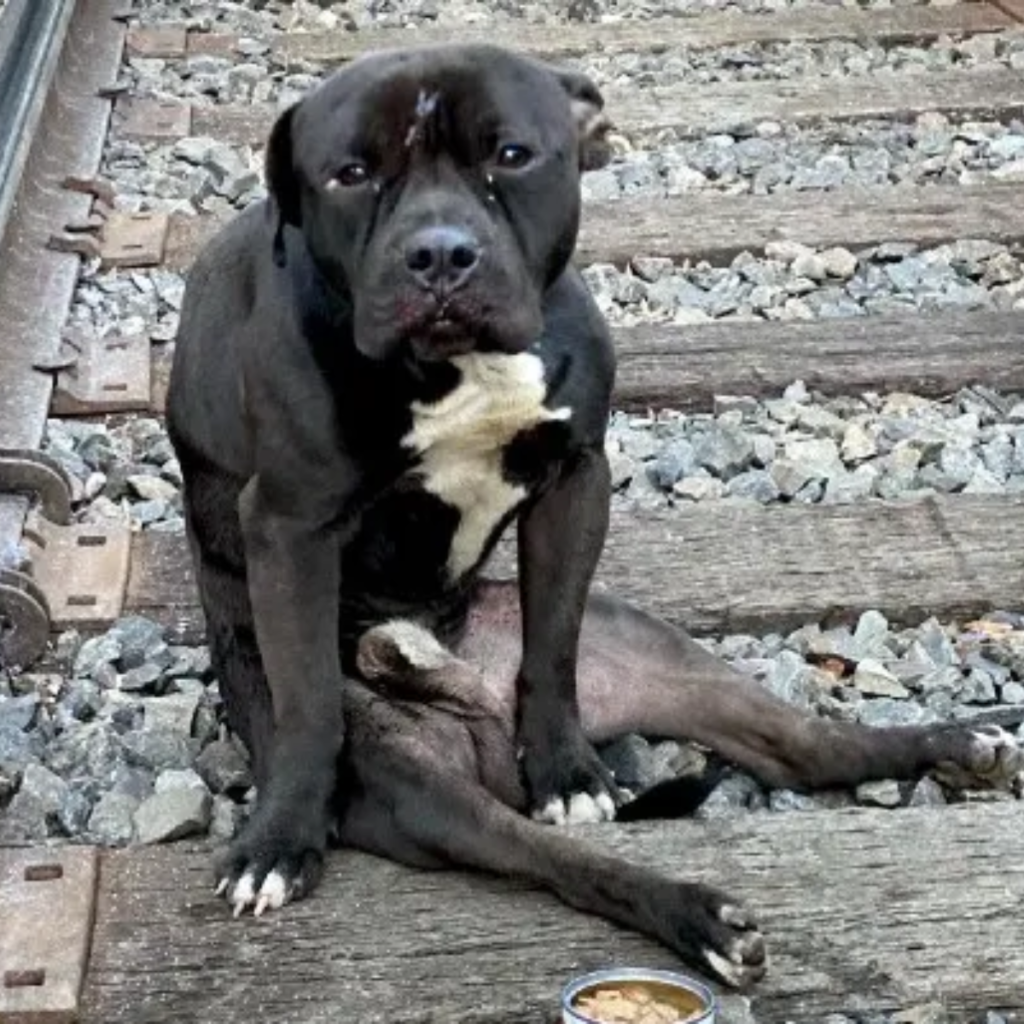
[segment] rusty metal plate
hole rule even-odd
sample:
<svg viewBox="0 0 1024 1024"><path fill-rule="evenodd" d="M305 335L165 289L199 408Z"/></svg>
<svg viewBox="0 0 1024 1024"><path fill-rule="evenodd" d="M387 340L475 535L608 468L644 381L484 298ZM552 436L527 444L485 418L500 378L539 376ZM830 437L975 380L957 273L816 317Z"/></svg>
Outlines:
<svg viewBox="0 0 1024 1024"><path fill-rule="evenodd" d="M137 138L160 139L179 139L192 135L192 109L189 104L173 101L138 99L118 103L117 109L121 117L120 130L124 135Z"/></svg>
<svg viewBox="0 0 1024 1024"><path fill-rule="evenodd" d="M104 337L65 337L65 346L75 352L75 362L57 374L50 414L59 416L92 415L128 411L149 410L151 403L151 360L149 339L144 335L116 335Z"/></svg>
<svg viewBox="0 0 1024 1024"><path fill-rule="evenodd" d="M128 30L125 43L129 56L151 58L169 58L184 57L187 50L187 31L184 25L164 25L150 28L133 28Z"/></svg>
<svg viewBox="0 0 1024 1024"><path fill-rule="evenodd" d="M134 213L115 212L108 217L101 234L100 245L100 256L104 266L127 268L147 267L159 265L163 258L168 229L168 215L149 211Z"/></svg>
<svg viewBox="0 0 1024 1024"><path fill-rule="evenodd" d="M108 628L122 613L128 580L131 545L131 531L127 522L92 524L55 525L37 515L30 515L25 527L24 539L32 557L32 577L44 595L49 609L52 628L59 630L74 627L90 630Z"/></svg>
<svg viewBox="0 0 1024 1024"><path fill-rule="evenodd" d="M93 847L65 847L58 849L0 849L0 1021L12 1024L71 1024L78 1019L79 998L89 952L94 918L98 872L98 854Z"/></svg>
<svg viewBox="0 0 1024 1024"><path fill-rule="evenodd" d="M238 36L230 33L204 32L193 31L187 35L187 51L190 56L194 54L204 54L216 56L230 57L237 54Z"/></svg>

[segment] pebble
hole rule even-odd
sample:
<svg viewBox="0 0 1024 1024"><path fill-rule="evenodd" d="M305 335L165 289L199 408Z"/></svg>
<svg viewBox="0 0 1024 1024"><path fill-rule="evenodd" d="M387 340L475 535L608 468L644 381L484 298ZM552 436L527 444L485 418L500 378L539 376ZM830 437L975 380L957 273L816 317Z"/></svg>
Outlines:
<svg viewBox="0 0 1024 1024"><path fill-rule="evenodd" d="M212 809L212 797L200 778L192 771L164 772L158 777L154 793L140 804L133 816L138 842L144 845L166 842L205 832L210 824Z"/></svg>

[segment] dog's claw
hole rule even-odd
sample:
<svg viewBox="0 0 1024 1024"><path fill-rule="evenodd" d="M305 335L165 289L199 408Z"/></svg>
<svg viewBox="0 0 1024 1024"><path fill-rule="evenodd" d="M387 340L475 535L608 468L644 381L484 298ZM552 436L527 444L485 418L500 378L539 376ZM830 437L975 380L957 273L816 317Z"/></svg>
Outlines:
<svg viewBox="0 0 1024 1024"><path fill-rule="evenodd" d="M258 898L254 908L254 917L260 918L271 902L269 895L262 893Z"/></svg>
<svg viewBox="0 0 1024 1024"><path fill-rule="evenodd" d="M222 877L219 881L215 889L215 895L220 896L224 894L228 888L229 884L229 879L226 877Z"/></svg>

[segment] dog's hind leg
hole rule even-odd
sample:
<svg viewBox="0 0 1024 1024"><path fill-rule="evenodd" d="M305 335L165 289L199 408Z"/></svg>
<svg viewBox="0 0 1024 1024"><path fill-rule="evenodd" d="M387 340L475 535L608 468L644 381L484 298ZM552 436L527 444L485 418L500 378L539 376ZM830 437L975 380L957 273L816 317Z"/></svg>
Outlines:
<svg viewBox="0 0 1024 1024"><path fill-rule="evenodd" d="M581 636L578 689L584 729L589 738L599 742L629 732L689 739L701 743L771 785L802 790L851 785L878 778L912 778L934 768L947 768L979 782L1007 783L1024 768L1024 756L1012 738L1000 729L952 725L881 728L825 719L788 704L708 652L680 630L613 597L595 593L589 601ZM480 590L467 635L457 647L460 655L484 666L485 678L493 678L514 651L517 626L513 586L490 583Z"/></svg>
<svg viewBox="0 0 1024 1024"><path fill-rule="evenodd" d="M451 760L443 749L424 759L413 749L404 750L401 736L389 743L386 730L378 730L364 746L354 730L347 755L354 778L345 788L350 797L341 823L342 844L423 868L460 866L523 879L547 887L569 905L657 938L690 963L732 986L743 987L759 979L765 971L765 945L751 913L723 893L703 884L679 881L606 854L510 809L476 781L443 766ZM429 722L419 731L419 743L430 743Z"/></svg>

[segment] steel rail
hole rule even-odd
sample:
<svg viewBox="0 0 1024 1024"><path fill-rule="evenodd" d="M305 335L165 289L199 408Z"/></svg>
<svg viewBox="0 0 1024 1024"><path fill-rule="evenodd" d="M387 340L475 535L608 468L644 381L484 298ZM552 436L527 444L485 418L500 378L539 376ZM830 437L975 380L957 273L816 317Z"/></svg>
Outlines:
<svg viewBox="0 0 1024 1024"><path fill-rule="evenodd" d="M0 16L0 238L2 238L17 194L36 128L41 118L76 0L8 0Z"/></svg>
<svg viewBox="0 0 1024 1024"><path fill-rule="evenodd" d="M0 12L0 449L30 457L41 445L52 385L50 378L34 369L35 362L56 352L79 271L79 257L47 250L48 237L68 223L81 221L88 214L91 198L62 188L66 175L89 177L98 171L111 103L98 93L114 80L121 56L125 26L112 20L119 11L119 0L7 0ZM0 493L0 665L33 661L46 639L49 618L44 599L23 561L22 532L31 499L18 494Z"/></svg>

